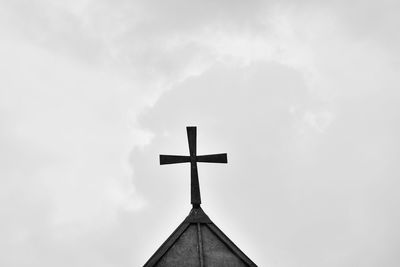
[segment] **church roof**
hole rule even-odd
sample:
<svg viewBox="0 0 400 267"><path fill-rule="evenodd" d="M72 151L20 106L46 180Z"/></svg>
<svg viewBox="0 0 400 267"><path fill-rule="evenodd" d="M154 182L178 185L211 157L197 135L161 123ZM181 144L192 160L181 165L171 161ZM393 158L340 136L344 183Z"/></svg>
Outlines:
<svg viewBox="0 0 400 267"><path fill-rule="evenodd" d="M188 267L238 267L257 266L214 224L200 207L192 209L186 218L161 246L143 267L177 267L181 266Z"/></svg>
<svg viewBox="0 0 400 267"><path fill-rule="evenodd" d="M190 156L164 155L160 155L160 165L189 162L191 166L191 202L193 207L188 216L168 238L147 262L143 267L232 267L257 266L214 224L200 207L201 203L200 190L197 166L197 162L218 163L227 163L227 154L196 155L196 127L187 127L187 132Z"/></svg>

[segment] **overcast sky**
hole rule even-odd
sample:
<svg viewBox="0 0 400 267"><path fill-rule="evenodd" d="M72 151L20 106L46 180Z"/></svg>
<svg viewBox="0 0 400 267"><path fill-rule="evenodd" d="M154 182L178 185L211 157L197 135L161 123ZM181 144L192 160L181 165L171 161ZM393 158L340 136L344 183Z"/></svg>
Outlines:
<svg viewBox="0 0 400 267"><path fill-rule="evenodd" d="M0 266L122 267L143 265L190 211L190 172L188 164L159 166L158 154L188 154L185 126L198 126L198 154L228 152L228 165L198 164L204 211L258 266L297 267L355 267L400 267L400 89L400 33L400 1L250 1L72 0L0 0Z"/></svg>

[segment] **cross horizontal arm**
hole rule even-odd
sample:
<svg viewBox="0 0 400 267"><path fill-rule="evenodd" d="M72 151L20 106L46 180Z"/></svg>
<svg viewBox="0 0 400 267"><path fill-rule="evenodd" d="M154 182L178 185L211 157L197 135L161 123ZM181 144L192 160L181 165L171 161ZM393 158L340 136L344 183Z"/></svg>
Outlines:
<svg viewBox="0 0 400 267"><path fill-rule="evenodd" d="M160 155L160 165L170 164L181 163L190 162L190 156L186 156L168 155Z"/></svg>
<svg viewBox="0 0 400 267"><path fill-rule="evenodd" d="M217 163L227 163L227 154L225 153L221 153L223 154L219 154L203 155L197 156L197 161L200 162Z"/></svg>

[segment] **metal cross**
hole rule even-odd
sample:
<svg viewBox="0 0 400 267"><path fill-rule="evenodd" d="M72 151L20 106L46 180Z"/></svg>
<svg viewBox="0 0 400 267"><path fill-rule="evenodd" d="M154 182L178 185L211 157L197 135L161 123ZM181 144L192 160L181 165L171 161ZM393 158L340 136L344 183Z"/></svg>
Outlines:
<svg viewBox="0 0 400 267"><path fill-rule="evenodd" d="M191 203L195 209L196 208L200 207L201 202L199 181L198 176L197 166L197 162L218 163L227 163L227 153L217 154L203 155L197 156L196 147L196 127L187 127L187 132L189 147L190 156L170 155L160 155L160 165L169 164L182 163L191 162Z"/></svg>

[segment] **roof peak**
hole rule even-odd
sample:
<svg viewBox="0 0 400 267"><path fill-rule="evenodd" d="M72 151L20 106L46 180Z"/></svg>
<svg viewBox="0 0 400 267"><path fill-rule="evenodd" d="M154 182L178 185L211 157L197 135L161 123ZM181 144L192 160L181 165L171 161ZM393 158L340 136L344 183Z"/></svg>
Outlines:
<svg viewBox="0 0 400 267"><path fill-rule="evenodd" d="M206 214L201 207L196 207L198 208L192 208L189 214L184 221L184 222L193 223L212 223L212 222L208 216Z"/></svg>
<svg viewBox="0 0 400 267"><path fill-rule="evenodd" d="M144 267L164 267L203 266L238 267L256 267L257 265L248 258L221 230L214 224L200 207L196 208L192 208L189 214L185 219L145 264Z"/></svg>

